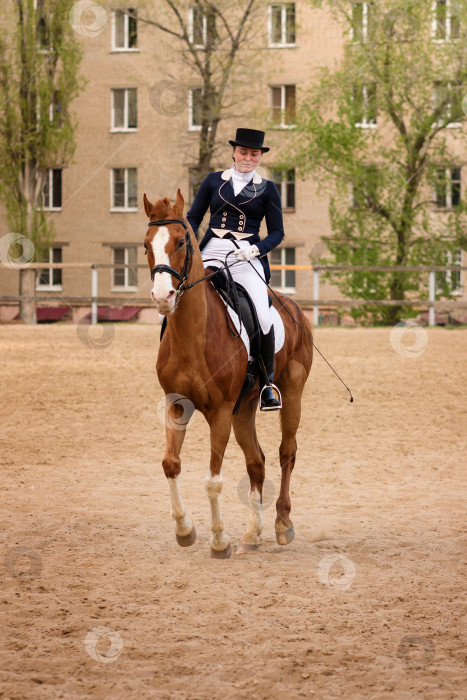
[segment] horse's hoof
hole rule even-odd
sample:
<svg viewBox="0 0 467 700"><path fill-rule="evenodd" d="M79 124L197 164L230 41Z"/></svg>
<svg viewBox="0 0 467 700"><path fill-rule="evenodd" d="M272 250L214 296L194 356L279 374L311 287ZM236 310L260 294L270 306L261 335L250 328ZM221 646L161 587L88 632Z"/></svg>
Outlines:
<svg viewBox="0 0 467 700"><path fill-rule="evenodd" d="M236 553L237 554L241 554L259 550L258 549L258 545L256 544L240 543L237 548Z"/></svg>
<svg viewBox="0 0 467 700"><path fill-rule="evenodd" d="M196 540L196 531L194 526L192 530L188 535L184 536L180 536L176 534L176 539L178 544L182 547L188 547L194 544Z"/></svg>
<svg viewBox="0 0 467 700"><path fill-rule="evenodd" d="M227 548L224 550L219 551L211 548L211 558L220 559L226 559L230 558L232 553L232 548L230 543Z"/></svg>
<svg viewBox="0 0 467 700"><path fill-rule="evenodd" d="M276 540L279 545L286 545L290 543L294 539L295 535L295 530L292 524L287 530L280 532L276 531Z"/></svg>

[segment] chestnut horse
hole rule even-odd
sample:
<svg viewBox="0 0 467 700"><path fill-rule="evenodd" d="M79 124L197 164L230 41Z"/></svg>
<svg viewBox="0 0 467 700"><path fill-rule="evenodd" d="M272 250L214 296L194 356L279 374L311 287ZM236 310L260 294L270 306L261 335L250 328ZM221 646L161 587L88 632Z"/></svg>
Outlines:
<svg viewBox="0 0 467 700"><path fill-rule="evenodd" d="M200 411L209 425L211 453L209 468L204 484L210 502L212 535L210 541L212 556L222 558L231 556L230 540L225 532L220 506L222 486L222 462L233 424L236 440L243 451L250 480L250 514L246 531L236 552L243 552L256 549L263 526L261 507L263 483L265 476L265 458L256 435L255 418L259 397L258 383L244 399L237 415L232 413L244 381L248 358L245 346L240 338L233 335L228 327L225 305L210 283L206 281L197 282L207 275L196 239L183 214L184 200L179 189L174 206L166 196L152 204L144 194L144 209L150 221L144 243L153 282L151 296L161 314L167 315L167 327L161 342L157 360L157 375L166 396L166 447L162 465L168 481L177 542L184 547L194 543L196 534L192 521L187 515L180 493L181 452L187 421L180 420L184 404ZM290 515L289 485L297 450L296 435L300 420L302 392L311 367L313 351L310 328L299 306L288 297L277 295L292 316L274 298L274 305L284 321L285 343L276 355L275 382L282 393L280 463L282 472L280 492L276 505L275 529L277 542L282 545L290 543L295 535ZM299 329L291 316L305 329L308 337Z"/></svg>

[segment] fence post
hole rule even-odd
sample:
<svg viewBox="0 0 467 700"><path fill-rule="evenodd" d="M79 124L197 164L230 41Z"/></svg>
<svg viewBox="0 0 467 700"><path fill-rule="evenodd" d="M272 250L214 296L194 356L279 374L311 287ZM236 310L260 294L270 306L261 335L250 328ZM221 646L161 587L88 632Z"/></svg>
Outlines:
<svg viewBox="0 0 467 700"><path fill-rule="evenodd" d="M313 301L317 302L319 298L319 269L313 269ZM313 326L316 327L319 325L319 306L316 302L313 305Z"/></svg>
<svg viewBox="0 0 467 700"><path fill-rule="evenodd" d="M98 271L97 267L93 265L92 268L92 279L91 302L91 324L97 324L98 316Z"/></svg>
<svg viewBox="0 0 467 700"><path fill-rule="evenodd" d="M430 269L429 274L429 302L435 302L436 283L435 276L435 271ZM435 326L435 308L433 303L430 303L428 313L428 326Z"/></svg>

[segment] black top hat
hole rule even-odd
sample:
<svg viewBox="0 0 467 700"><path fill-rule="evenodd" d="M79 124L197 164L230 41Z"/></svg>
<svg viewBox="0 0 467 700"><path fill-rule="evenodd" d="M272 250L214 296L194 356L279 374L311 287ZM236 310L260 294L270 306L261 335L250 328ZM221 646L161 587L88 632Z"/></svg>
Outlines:
<svg viewBox="0 0 467 700"><path fill-rule="evenodd" d="M270 151L269 147L263 147L265 132L259 130L238 128L236 132L236 140L229 140L229 142L233 147L238 146L255 149L261 149L262 153Z"/></svg>

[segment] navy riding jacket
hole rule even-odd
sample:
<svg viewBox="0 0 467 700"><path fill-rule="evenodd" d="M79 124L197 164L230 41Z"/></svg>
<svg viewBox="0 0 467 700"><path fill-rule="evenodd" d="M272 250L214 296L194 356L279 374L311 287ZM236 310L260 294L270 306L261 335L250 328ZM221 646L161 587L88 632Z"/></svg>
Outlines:
<svg viewBox="0 0 467 700"><path fill-rule="evenodd" d="M200 224L209 207L210 217L209 226L200 244L201 251L215 234L212 229L224 229L235 232L252 234L247 238L242 239L258 247L261 256L260 260L264 268L266 280L269 283L270 271L267 254L282 241L284 234L281 201L276 185L271 181L263 179L256 172L253 178L236 197L231 182L231 170L209 173L202 183L187 215L187 219L196 235ZM265 218L267 227L267 236L261 240L259 233L262 219Z"/></svg>

